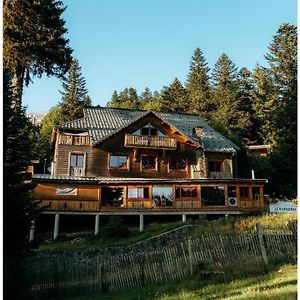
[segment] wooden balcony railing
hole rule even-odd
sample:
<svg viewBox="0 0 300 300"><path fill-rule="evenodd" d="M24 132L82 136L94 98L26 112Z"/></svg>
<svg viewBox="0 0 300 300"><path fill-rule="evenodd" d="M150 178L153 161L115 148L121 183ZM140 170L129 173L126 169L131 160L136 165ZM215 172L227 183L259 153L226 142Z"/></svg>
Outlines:
<svg viewBox="0 0 300 300"><path fill-rule="evenodd" d="M59 144L68 145L90 145L90 136L86 135L76 135L64 134L62 133L59 137Z"/></svg>
<svg viewBox="0 0 300 300"><path fill-rule="evenodd" d="M126 133L125 138L124 146L128 147L149 148L153 148L172 149L176 149L177 145L177 143L176 139L170 137L156 136L149 136L137 135L127 134Z"/></svg>

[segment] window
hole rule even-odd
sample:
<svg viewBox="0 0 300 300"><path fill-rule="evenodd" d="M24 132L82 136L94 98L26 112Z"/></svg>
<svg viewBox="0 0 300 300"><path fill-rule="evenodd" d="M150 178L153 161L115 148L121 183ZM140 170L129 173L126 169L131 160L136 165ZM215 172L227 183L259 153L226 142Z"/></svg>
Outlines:
<svg viewBox="0 0 300 300"><path fill-rule="evenodd" d="M193 198L197 198L197 188L195 187L176 187L175 190L175 196L177 199L181 199L184 198L188 200L192 199Z"/></svg>
<svg viewBox="0 0 300 300"><path fill-rule="evenodd" d="M101 192L101 206L104 207L113 207L111 206L118 207L123 207L123 196L124 190L123 188L111 187L102 187Z"/></svg>
<svg viewBox="0 0 300 300"><path fill-rule="evenodd" d="M130 186L127 191L128 196L126 197L129 199L149 199L149 187L134 187L130 188Z"/></svg>
<svg viewBox="0 0 300 300"><path fill-rule="evenodd" d="M240 199L243 200L250 200L249 195L249 187L239 187L240 195Z"/></svg>
<svg viewBox="0 0 300 300"><path fill-rule="evenodd" d="M169 160L169 170L172 171L186 171L187 163L186 164L186 159L180 158L174 158Z"/></svg>
<svg viewBox="0 0 300 300"><path fill-rule="evenodd" d="M252 191L253 199L256 200L260 200L260 191L259 187L252 187Z"/></svg>
<svg viewBox="0 0 300 300"><path fill-rule="evenodd" d="M225 190L223 186L213 186L209 187L201 187L201 195L202 205L205 206L225 206Z"/></svg>
<svg viewBox="0 0 300 300"><path fill-rule="evenodd" d="M157 136L158 134L158 129L155 128L151 125L149 124L145 126L146 127L141 128L140 133L142 135Z"/></svg>
<svg viewBox="0 0 300 300"><path fill-rule="evenodd" d="M70 166L73 167L83 167L84 159L84 155L83 153L77 154L79 153L71 153L70 160Z"/></svg>
<svg viewBox="0 0 300 300"><path fill-rule="evenodd" d="M208 161L208 164L209 172L223 172L223 161L217 160L210 160L212 161Z"/></svg>
<svg viewBox="0 0 300 300"><path fill-rule="evenodd" d="M109 162L109 168L112 169L120 169L124 170L128 169L127 162L128 157L125 155L110 155Z"/></svg>
<svg viewBox="0 0 300 300"><path fill-rule="evenodd" d="M152 199L153 207L161 207L172 206L173 202L173 189L171 186L157 187L154 186L152 191L153 191L152 195Z"/></svg>
<svg viewBox="0 0 300 300"><path fill-rule="evenodd" d="M70 176L84 176L84 153L71 153L70 156Z"/></svg>
<svg viewBox="0 0 300 300"><path fill-rule="evenodd" d="M142 156L141 162L142 166L142 171L156 171L157 168L156 167L157 158L156 157L148 156Z"/></svg>

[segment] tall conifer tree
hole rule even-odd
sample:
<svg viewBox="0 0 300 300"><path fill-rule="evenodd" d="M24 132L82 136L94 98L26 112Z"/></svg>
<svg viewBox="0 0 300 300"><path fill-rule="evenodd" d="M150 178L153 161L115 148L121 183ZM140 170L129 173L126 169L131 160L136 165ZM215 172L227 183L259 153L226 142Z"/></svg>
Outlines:
<svg viewBox="0 0 300 300"><path fill-rule="evenodd" d="M243 132L248 129L251 125L249 113L243 110L241 101L238 94L238 69L226 54L222 54L215 65L212 74L214 88L213 91L213 103L214 107L213 118L214 123L220 124L230 132L243 136Z"/></svg>
<svg viewBox="0 0 300 300"><path fill-rule="evenodd" d="M4 39L3 48L3 61L5 69L9 69L12 75L12 83L13 101L11 104L14 109L21 108L21 102L24 83L28 85L32 76L36 76L41 77L44 73L48 76L54 75L59 77L66 73L70 66L72 50L69 46L69 40L65 38L66 29L65 22L62 18L62 14L65 10L62 1L52 0L34 1L36 0L5 0L3 4L3 35Z"/></svg>
<svg viewBox="0 0 300 300"><path fill-rule="evenodd" d="M184 113L188 112L189 104L187 93L186 89L183 86L180 81L176 78L174 80L169 86L165 86L162 90L161 94L161 98L162 110L165 111L171 111Z"/></svg>
<svg viewBox="0 0 300 300"><path fill-rule="evenodd" d="M60 104L60 119L62 122L66 122L74 120L83 117L83 113L82 108L86 106L91 106L91 101L88 95L88 91L86 88L86 82L84 78L81 73L81 67L79 67L78 60L74 59L71 64L71 66L67 74L66 78L62 81L63 91L61 91L62 96L62 100Z"/></svg>
<svg viewBox="0 0 300 300"><path fill-rule="evenodd" d="M210 95L209 76L208 77L209 68L206 61L200 48L196 48L192 57L190 64L190 69L186 83L186 87L190 101L190 105L189 110L190 112L199 114L206 119L209 119L211 111Z"/></svg>

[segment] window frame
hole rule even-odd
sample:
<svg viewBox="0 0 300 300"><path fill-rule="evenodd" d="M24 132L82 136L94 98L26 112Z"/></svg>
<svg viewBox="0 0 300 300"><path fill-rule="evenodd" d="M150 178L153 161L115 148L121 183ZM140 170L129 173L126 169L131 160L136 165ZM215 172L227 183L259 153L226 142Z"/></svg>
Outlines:
<svg viewBox="0 0 300 300"><path fill-rule="evenodd" d="M199 195L198 186L194 185L196 186L175 186L174 188L175 202L176 200L179 201L192 201L199 200ZM184 188L192 188L196 190L196 196L186 197L182 197L181 194L181 190ZM176 194L176 189L179 188L180 190L180 195L178 198Z"/></svg>
<svg viewBox="0 0 300 300"><path fill-rule="evenodd" d="M129 186L127 187L126 196L126 200L131 201L143 201L147 200L150 201L150 186ZM139 197L135 198L130 198L129 195L129 189L135 189L139 190L140 189L144 189L142 190L148 189L148 198L143 198ZM145 194L145 191L142 192ZM139 194L137 191L137 195Z"/></svg>
<svg viewBox="0 0 300 300"><path fill-rule="evenodd" d="M112 170L112 171L116 170L123 171L129 171L129 155L125 154L111 154L110 152L108 159L108 170ZM126 157L126 165L123 167L111 167L110 162L112 156L121 157Z"/></svg>
<svg viewBox="0 0 300 300"><path fill-rule="evenodd" d="M143 172L157 172L158 170L158 157L153 155L143 155L141 156L140 167L140 171ZM155 167L152 169L143 169L143 159L146 157L150 157L155 159Z"/></svg>
<svg viewBox="0 0 300 300"><path fill-rule="evenodd" d="M229 206L227 205L226 204L226 185L202 185L200 186L201 200L201 206L204 208L216 207L223 208ZM223 206L222 204L214 205L215 204L206 205L203 203L203 199L202 194L203 188L217 188L221 190L223 190L224 196L224 202Z"/></svg>
<svg viewBox="0 0 300 300"><path fill-rule="evenodd" d="M75 175L71 175L71 168L75 167L76 168L82 168L83 172L83 176L85 176L86 168L86 153L81 151L71 151L70 153L69 151L68 164L68 172L69 176L73 176ZM83 157L83 163L81 167L77 166L78 165L74 166L71 165L71 161L72 155L81 156ZM78 160L78 156L76 159L76 163Z"/></svg>
<svg viewBox="0 0 300 300"><path fill-rule="evenodd" d="M183 173L187 173L188 171L188 158L169 158L168 161L168 172L170 173L174 172ZM185 168L183 169L171 169L170 166L170 161L174 159L178 159L176 160L183 159L185 160Z"/></svg>
<svg viewBox="0 0 300 300"><path fill-rule="evenodd" d="M224 160L213 159L209 159L208 162L208 172L219 173L223 173L224 171ZM216 163L220 164L220 171L216 171L215 165ZM210 164L214 164L214 168L212 171L210 168Z"/></svg>

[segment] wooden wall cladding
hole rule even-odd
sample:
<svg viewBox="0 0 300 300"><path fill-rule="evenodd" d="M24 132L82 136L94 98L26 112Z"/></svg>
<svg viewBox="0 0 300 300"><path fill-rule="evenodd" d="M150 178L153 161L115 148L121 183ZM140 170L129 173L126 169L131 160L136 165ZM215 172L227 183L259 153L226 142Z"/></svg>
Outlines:
<svg viewBox="0 0 300 300"><path fill-rule="evenodd" d="M86 201L99 201L99 186L87 185L62 184L46 183L38 183L34 190L34 198L40 200L47 200L51 199L55 200ZM64 188L64 187L73 188L77 188L77 195L57 194L57 187Z"/></svg>

